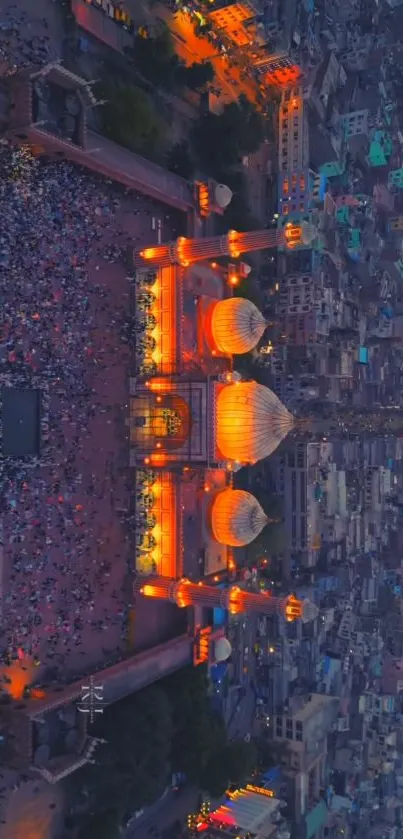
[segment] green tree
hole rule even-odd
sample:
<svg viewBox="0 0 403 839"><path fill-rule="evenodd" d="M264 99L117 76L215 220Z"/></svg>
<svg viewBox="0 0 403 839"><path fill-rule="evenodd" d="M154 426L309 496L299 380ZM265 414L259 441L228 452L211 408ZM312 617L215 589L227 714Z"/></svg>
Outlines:
<svg viewBox="0 0 403 839"><path fill-rule="evenodd" d="M252 742L248 742L239 739L226 744L224 748L219 751L214 752L201 777L203 788L207 790L213 797L218 797L222 795L230 784L242 785L249 779L257 763L257 754L255 746Z"/></svg>
<svg viewBox="0 0 403 839"><path fill-rule="evenodd" d="M133 60L134 64L140 73L147 79L155 85L166 87L172 87L179 64L179 60L176 55L172 36L168 27L164 25L154 37L144 37L141 35L137 35L134 40L134 45L126 51L128 56Z"/></svg>
<svg viewBox="0 0 403 839"><path fill-rule="evenodd" d="M259 229L261 226L258 221L249 208L245 192L234 193L230 204L229 204L220 220L222 228L226 230L231 229L235 229L241 232L247 232L253 230Z"/></svg>
<svg viewBox="0 0 403 839"><path fill-rule="evenodd" d="M101 808L96 812L85 819L83 824L79 830L78 839L116 839L120 834L120 816L117 809L105 809Z"/></svg>
<svg viewBox="0 0 403 839"><path fill-rule="evenodd" d="M223 720L212 711L208 693L208 682L205 667L185 668L172 676L164 685L171 700L173 711L174 734L172 742L172 765L178 770L185 772L193 781L198 782L212 754L217 748L224 747L226 742L226 734Z"/></svg>
<svg viewBox="0 0 403 839"><path fill-rule="evenodd" d="M208 691L208 682L205 667L186 668L165 681L165 688L173 703L173 720L175 731L173 739L172 763L175 768L185 772L190 779L214 796L221 796L230 782L241 783L251 774L256 762L256 754L253 744L240 741L228 742L223 719L212 711Z"/></svg>
<svg viewBox="0 0 403 839"><path fill-rule="evenodd" d="M169 170L188 180L192 178L195 168L195 163L193 159L189 145L189 144L184 140L174 145L169 151L167 157L167 166Z"/></svg>
<svg viewBox="0 0 403 839"><path fill-rule="evenodd" d="M270 577L270 559L271 555L282 554L285 548L285 531L284 522L282 522L268 524L255 540L247 547L247 561L249 566L254 566L262 559L267 559L269 562L267 570Z"/></svg>
<svg viewBox="0 0 403 839"><path fill-rule="evenodd" d="M195 149L204 168L213 175L239 163L244 155L257 151L264 138L264 124L261 116L253 105L243 94L237 102L233 102L225 106L220 114L209 113L200 118L196 124L192 136Z"/></svg>
<svg viewBox="0 0 403 839"><path fill-rule="evenodd" d="M193 90L200 90L213 81L215 75L213 65L209 61L205 62L195 62L190 65L180 64L177 69L176 78L177 82Z"/></svg>
<svg viewBox="0 0 403 839"><path fill-rule="evenodd" d="M152 686L108 708L95 728L94 734L106 741L97 748L95 764L77 773L77 782L80 788L86 785L93 800L100 806L105 802L111 802L121 816L154 801L164 791L170 772L170 753L173 728L170 703L164 691L158 686Z"/></svg>
<svg viewBox="0 0 403 839"><path fill-rule="evenodd" d="M143 90L131 84L127 84L113 80L102 84L100 93L105 102L101 110L102 128L106 136L121 145L135 152L139 152L152 157L158 155L164 135L164 123L155 113L151 100Z"/></svg>

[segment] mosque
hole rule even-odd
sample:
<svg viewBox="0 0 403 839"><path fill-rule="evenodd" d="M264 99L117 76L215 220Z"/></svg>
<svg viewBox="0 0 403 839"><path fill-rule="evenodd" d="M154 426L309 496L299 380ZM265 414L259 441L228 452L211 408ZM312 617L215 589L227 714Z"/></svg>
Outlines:
<svg viewBox="0 0 403 839"><path fill-rule="evenodd" d="M136 321L141 324L141 338L136 344L137 369L131 382L130 419L131 464L136 474L136 594L154 597L199 610L220 605L232 613L254 610L268 614L279 611L289 620L313 618L311 609L291 595L285 599L247 593L234 584L223 590L218 583L235 579L234 549L248 545L261 533L268 519L254 495L233 487L234 472L271 455L294 426L294 418L270 389L251 380L243 380L233 365L234 356L254 350L267 328L264 317L250 300L233 296L238 277L236 261L245 252L279 246L290 248L304 246L313 240L312 230L290 223L281 230L266 230L248 233L229 232L225 236L199 239L184 239L132 252ZM226 255L229 266L223 269L216 261Z"/></svg>

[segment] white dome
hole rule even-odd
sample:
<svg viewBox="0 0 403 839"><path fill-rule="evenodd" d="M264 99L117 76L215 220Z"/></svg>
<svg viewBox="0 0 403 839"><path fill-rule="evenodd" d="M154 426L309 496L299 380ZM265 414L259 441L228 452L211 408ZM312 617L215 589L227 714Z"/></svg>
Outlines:
<svg viewBox="0 0 403 839"><path fill-rule="evenodd" d="M216 443L222 459L252 464L271 455L294 426L294 419L275 394L268 388L253 381L226 385L218 394L216 402Z"/></svg>
<svg viewBox="0 0 403 839"><path fill-rule="evenodd" d="M223 662L227 660L230 656L232 652L232 646L229 640L225 637L222 637L216 641L214 648L214 653L216 662Z"/></svg>
<svg viewBox="0 0 403 839"><path fill-rule="evenodd" d="M227 208L231 201L233 196L231 189L225 184L217 184L214 193L215 201L219 208L223 210Z"/></svg>
<svg viewBox="0 0 403 839"><path fill-rule="evenodd" d="M242 354L250 351L257 345L265 330L267 325L264 317L254 304L245 298L233 297L218 301L215 305L211 318L211 325L212 335L217 348L221 352L232 354Z"/></svg>
<svg viewBox="0 0 403 839"><path fill-rule="evenodd" d="M214 537L218 543L235 547L248 545L258 536L267 524L267 517L263 509L255 497L247 491L234 489L228 487L217 494L211 508L211 526Z"/></svg>
<svg viewBox="0 0 403 839"><path fill-rule="evenodd" d="M311 245L313 241L317 238L318 232L317 228L313 225L304 221L303 220L301 227L301 235L302 243L307 246Z"/></svg>

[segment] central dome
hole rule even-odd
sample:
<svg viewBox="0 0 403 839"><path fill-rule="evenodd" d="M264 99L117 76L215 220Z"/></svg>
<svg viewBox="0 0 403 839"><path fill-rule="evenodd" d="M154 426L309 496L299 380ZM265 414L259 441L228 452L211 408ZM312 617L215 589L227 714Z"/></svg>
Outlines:
<svg viewBox="0 0 403 839"><path fill-rule="evenodd" d="M250 544L259 534L267 523L267 518L261 506L255 497L248 492L241 490L234 490L229 488L220 492L214 500L211 511L211 525L214 538L221 544L238 547Z"/></svg>
<svg viewBox="0 0 403 839"><path fill-rule="evenodd" d="M222 352L232 354L240 354L248 352L256 346L266 328L266 323L262 314L252 302L243 298L233 297L221 301L216 304L212 313L211 326L212 335L217 348Z"/></svg>
<svg viewBox="0 0 403 839"><path fill-rule="evenodd" d="M268 388L253 381L246 381L225 386L218 394L216 406L216 432L217 446L222 458L243 463L254 463L272 454L293 427L294 421L292 416L274 393Z"/></svg>

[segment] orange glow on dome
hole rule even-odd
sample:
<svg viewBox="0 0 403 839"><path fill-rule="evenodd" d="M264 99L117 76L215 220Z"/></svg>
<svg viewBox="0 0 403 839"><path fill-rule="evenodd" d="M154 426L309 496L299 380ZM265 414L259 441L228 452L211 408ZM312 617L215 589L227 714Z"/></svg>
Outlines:
<svg viewBox="0 0 403 839"><path fill-rule="evenodd" d="M250 301L244 298L233 297L216 302L211 313L211 331L212 339L216 347L220 352L228 354L242 354L250 351L257 345L266 328L266 322L264 317L255 305ZM227 377L231 380L231 372Z"/></svg>
<svg viewBox="0 0 403 839"><path fill-rule="evenodd" d="M241 463L254 463L272 454L293 427L294 421L292 416L274 393L268 388L253 381L225 385L216 396L216 441L219 459L237 461Z"/></svg>
<svg viewBox="0 0 403 839"><path fill-rule="evenodd" d="M227 488L216 495L211 510L211 526L214 537L218 543L234 547L240 547L251 543L261 532L267 523L267 518L260 504L253 495L243 490Z"/></svg>

